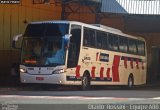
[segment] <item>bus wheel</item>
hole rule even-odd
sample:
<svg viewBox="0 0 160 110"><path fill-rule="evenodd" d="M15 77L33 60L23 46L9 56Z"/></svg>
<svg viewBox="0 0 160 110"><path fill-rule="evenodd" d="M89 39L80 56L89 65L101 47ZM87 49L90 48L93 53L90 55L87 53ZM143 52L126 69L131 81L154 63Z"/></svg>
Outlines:
<svg viewBox="0 0 160 110"><path fill-rule="evenodd" d="M132 75L130 75L128 79L127 89L128 87L128 89L132 89L134 85L134 80Z"/></svg>
<svg viewBox="0 0 160 110"><path fill-rule="evenodd" d="M88 74L84 74L82 78L82 90L89 90L90 88L90 76Z"/></svg>

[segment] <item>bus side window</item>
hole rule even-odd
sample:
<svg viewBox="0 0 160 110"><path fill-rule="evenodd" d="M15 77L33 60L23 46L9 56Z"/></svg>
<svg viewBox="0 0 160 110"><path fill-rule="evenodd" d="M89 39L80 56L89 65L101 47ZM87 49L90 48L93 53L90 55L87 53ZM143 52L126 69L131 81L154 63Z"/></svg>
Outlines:
<svg viewBox="0 0 160 110"><path fill-rule="evenodd" d="M110 50L113 50L118 51L118 35L112 34L108 34L109 38L108 37L109 43L108 45Z"/></svg>
<svg viewBox="0 0 160 110"><path fill-rule="evenodd" d="M145 55L145 43L143 42L139 42L141 41L137 42L138 55Z"/></svg>
<svg viewBox="0 0 160 110"><path fill-rule="evenodd" d="M126 38L124 38L124 52L126 52L127 54L128 50L128 39Z"/></svg>
<svg viewBox="0 0 160 110"><path fill-rule="evenodd" d="M97 48L106 49L107 49L107 41L108 43L107 38L107 34L103 32L97 32L96 37L97 44Z"/></svg>
<svg viewBox="0 0 160 110"><path fill-rule="evenodd" d="M108 35L105 33L103 33L102 36L102 48L104 49L108 49Z"/></svg>
<svg viewBox="0 0 160 110"><path fill-rule="evenodd" d="M129 40L129 52L133 54L137 54L137 47L136 40L130 39Z"/></svg>
<svg viewBox="0 0 160 110"><path fill-rule="evenodd" d="M114 35L114 38L113 43L114 41L113 46L113 50L114 50L118 51L119 47L118 41L119 43L118 39L119 41L118 36L119 35Z"/></svg>
<svg viewBox="0 0 160 110"><path fill-rule="evenodd" d="M96 40L95 30L92 30L88 28L84 28L84 37L83 44L84 46L95 47L96 45L95 39Z"/></svg>
<svg viewBox="0 0 160 110"><path fill-rule="evenodd" d="M95 31L94 30L90 30L90 45L91 47L95 47L96 45L96 40L95 42L96 38Z"/></svg>
<svg viewBox="0 0 160 110"><path fill-rule="evenodd" d="M119 37L119 50L123 52L124 52L124 41L123 37Z"/></svg>
<svg viewBox="0 0 160 110"><path fill-rule="evenodd" d="M113 50L113 46L114 40L113 42L114 38L113 40L113 34L108 34L109 38L108 39L109 43L108 46L110 50Z"/></svg>
<svg viewBox="0 0 160 110"><path fill-rule="evenodd" d="M97 32L96 35L97 35L96 38L97 44L97 48L102 48L102 39L101 32Z"/></svg>
<svg viewBox="0 0 160 110"><path fill-rule="evenodd" d="M127 54L128 50L128 42L127 38L123 37L124 36L119 36L119 50L122 52L126 52Z"/></svg>
<svg viewBox="0 0 160 110"><path fill-rule="evenodd" d="M85 46L89 46L90 42L89 44L90 41L89 32L88 30L84 30L84 40L83 45Z"/></svg>

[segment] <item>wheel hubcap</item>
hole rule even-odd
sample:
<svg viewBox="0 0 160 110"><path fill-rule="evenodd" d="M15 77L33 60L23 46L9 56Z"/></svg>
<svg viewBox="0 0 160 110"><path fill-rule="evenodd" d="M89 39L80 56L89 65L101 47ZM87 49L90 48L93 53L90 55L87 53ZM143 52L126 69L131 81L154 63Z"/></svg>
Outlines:
<svg viewBox="0 0 160 110"><path fill-rule="evenodd" d="M132 79L130 77L129 82L129 87L132 87L133 83L132 85Z"/></svg>
<svg viewBox="0 0 160 110"><path fill-rule="evenodd" d="M87 78L85 76L83 79L83 84L85 88L87 85Z"/></svg>

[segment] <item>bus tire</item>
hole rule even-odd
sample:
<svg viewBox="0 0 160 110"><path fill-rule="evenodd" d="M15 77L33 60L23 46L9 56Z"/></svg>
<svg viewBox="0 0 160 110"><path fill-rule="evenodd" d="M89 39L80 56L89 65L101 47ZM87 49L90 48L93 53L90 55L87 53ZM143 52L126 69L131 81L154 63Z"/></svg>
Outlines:
<svg viewBox="0 0 160 110"><path fill-rule="evenodd" d="M89 90L90 88L90 75L86 73L85 73L82 78L82 90Z"/></svg>
<svg viewBox="0 0 160 110"><path fill-rule="evenodd" d="M129 89L133 89L134 84L134 80L133 75L130 75L128 79L127 89L128 88Z"/></svg>

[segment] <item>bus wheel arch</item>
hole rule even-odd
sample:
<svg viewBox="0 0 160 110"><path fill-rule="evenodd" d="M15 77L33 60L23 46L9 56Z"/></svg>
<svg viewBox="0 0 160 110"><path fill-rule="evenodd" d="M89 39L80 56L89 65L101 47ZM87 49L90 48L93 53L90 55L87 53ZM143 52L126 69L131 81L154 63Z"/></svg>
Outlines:
<svg viewBox="0 0 160 110"><path fill-rule="evenodd" d="M127 87L128 89L132 89L134 85L134 77L132 73L131 72L128 78Z"/></svg>
<svg viewBox="0 0 160 110"><path fill-rule="evenodd" d="M82 86L81 84L82 90L89 90L90 88L91 81L90 78L90 72L86 70L83 75L82 78Z"/></svg>

